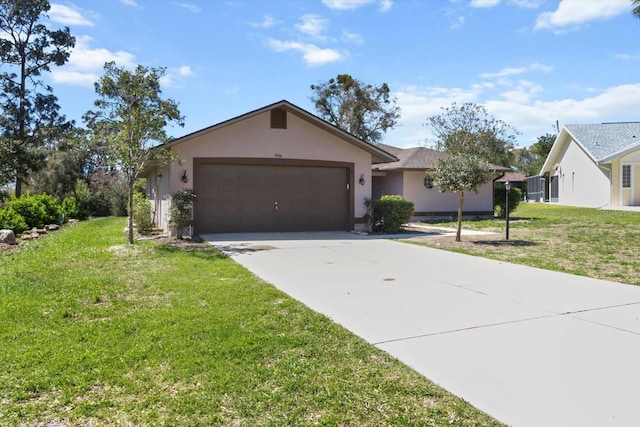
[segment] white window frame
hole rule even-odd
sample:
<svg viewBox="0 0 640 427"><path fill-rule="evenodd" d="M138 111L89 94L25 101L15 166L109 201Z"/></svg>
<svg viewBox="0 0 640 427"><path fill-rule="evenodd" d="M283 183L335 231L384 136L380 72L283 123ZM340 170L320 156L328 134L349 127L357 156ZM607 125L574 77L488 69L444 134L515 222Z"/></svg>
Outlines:
<svg viewBox="0 0 640 427"><path fill-rule="evenodd" d="M628 163L626 163L621 165L621 188L625 189L630 188L628 189L632 188L633 178L633 169L632 164ZM628 169L628 185L625 185L625 169Z"/></svg>

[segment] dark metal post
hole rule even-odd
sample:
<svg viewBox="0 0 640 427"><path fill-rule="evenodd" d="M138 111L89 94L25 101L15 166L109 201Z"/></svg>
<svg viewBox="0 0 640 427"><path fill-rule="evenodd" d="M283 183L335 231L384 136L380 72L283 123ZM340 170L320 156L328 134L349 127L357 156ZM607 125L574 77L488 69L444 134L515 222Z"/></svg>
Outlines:
<svg viewBox="0 0 640 427"><path fill-rule="evenodd" d="M507 180L505 184L506 192L506 204L505 202L506 208L506 240L509 240L509 203L510 193L511 183Z"/></svg>

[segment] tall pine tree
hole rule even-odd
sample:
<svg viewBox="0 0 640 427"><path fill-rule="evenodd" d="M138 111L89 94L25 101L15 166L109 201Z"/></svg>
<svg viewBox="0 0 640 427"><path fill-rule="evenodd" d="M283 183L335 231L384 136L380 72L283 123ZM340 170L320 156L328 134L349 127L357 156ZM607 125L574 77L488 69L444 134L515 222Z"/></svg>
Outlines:
<svg viewBox="0 0 640 427"><path fill-rule="evenodd" d="M45 157L41 149L47 142L74 125L59 113L60 108L50 86L45 84L42 79L42 73L50 71L51 65L60 66L67 62L71 49L75 44L75 38L71 35L68 27L53 31L39 21L47 16L50 6L48 0L0 0L0 110L0 154L2 158L0 169L0 185L15 181L17 198L21 195L23 181L33 172L43 168L45 161Z"/></svg>

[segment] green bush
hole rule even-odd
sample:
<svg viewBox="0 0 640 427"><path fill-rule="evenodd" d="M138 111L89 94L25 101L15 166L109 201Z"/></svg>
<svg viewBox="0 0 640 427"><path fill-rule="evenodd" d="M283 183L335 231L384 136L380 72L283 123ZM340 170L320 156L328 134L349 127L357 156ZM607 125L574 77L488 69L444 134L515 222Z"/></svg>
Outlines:
<svg viewBox="0 0 640 427"><path fill-rule="evenodd" d="M176 228L178 239L182 239L185 230L189 224L193 217L193 204L196 200L196 195L193 189L188 188L171 194L170 224Z"/></svg>
<svg viewBox="0 0 640 427"><path fill-rule="evenodd" d="M155 225L152 218L153 210L151 202L147 199L145 195L138 192L134 192L133 201L133 220L139 233L144 234L149 233L153 229Z"/></svg>
<svg viewBox="0 0 640 427"><path fill-rule="evenodd" d="M39 195L23 195L22 197L13 199L8 203L8 208L12 209L18 214L23 217L28 228L36 227L41 228L48 224L58 224L61 217L61 210L60 205L56 199L52 196L47 194Z"/></svg>
<svg viewBox="0 0 640 427"><path fill-rule="evenodd" d="M84 204L75 197L71 196L64 198L61 204L61 210L65 221L71 218L81 220L86 220L89 216L89 211L87 207L86 203Z"/></svg>
<svg viewBox="0 0 640 427"><path fill-rule="evenodd" d="M371 202L372 219L373 231L381 231L387 233L395 233L401 230L402 225L409 222L414 210L414 204L403 197L399 195L385 195L379 199Z"/></svg>
<svg viewBox="0 0 640 427"><path fill-rule="evenodd" d="M501 218L505 218L506 208L506 191L504 183L497 183L494 189L494 214ZM509 202L509 213L513 212L519 204L522 197L522 192L520 188L515 187L511 187L510 191Z"/></svg>
<svg viewBox="0 0 640 427"><path fill-rule="evenodd" d="M23 217L10 207L0 210L0 229L6 229L13 230L15 234L19 234L23 232L28 229L27 223Z"/></svg>

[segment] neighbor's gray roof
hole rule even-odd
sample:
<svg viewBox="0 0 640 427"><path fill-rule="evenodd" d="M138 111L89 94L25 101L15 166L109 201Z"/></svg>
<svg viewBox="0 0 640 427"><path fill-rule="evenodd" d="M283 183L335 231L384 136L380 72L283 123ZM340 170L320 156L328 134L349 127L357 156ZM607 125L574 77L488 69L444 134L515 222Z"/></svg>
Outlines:
<svg viewBox="0 0 640 427"><path fill-rule="evenodd" d="M399 161L375 165L374 169L381 170L394 170L398 169L411 170L420 170L431 169L435 167L438 160L448 157L445 153L424 147L417 147L405 149L383 144L377 144L378 147L398 158Z"/></svg>
<svg viewBox="0 0 640 427"><path fill-rule="evenodd" d="M419 170L434 169L439 159L444 159L450 156L446 153L425 147L416 147L404 149L384 144L377 144L378 147L398 158L398 161L373 165L373 169L382 171L389 170ZM492 170L504 172L511 169L504 167L491 164L490 166Z"/></svg>
<svg viewBox="0 0 640 427"><path fill-rule="evenodd" d="M640 122L620 122L618 123L586 124L568 125L564 126L574 139L584 146L591 154L597 162L607 161L640 147Z"/></svg>

